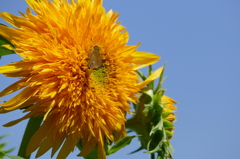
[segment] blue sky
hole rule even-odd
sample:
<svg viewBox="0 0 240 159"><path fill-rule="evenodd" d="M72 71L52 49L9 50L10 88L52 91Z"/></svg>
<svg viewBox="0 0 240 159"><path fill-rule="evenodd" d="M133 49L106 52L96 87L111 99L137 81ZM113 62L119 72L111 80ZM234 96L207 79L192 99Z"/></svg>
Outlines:
<svg viewBox="0 0 240 159"><path fill-rule="evenodd" d="M183 0L179 1L159 0L143 1L145 0L131 1L123 0L119 1L109 0L105 0L104 3L106 10L112 9L119 12L122 23L130 34L129 46L142 42L138 50L155 53L162 57L160 61L154 65L154 70L166 63L165 76L168 76L163 85L167 90L166 95L175 99L178 103L178 109L175 135L172 140L172 144L175 148L174 159L225 159L227 158L236 159L240 158L239 150L240 144L240 126L237 124L240 120L240 106L239 102L240 80L239 70L240 66L240 30L240 9L239 11L240 1L234 0ZM27 122L25 121L10 128L0 127L0 134L12 133L12 135L4 140L9 140L8 147L14 147L19 145ZM108 157L108 159L118 159L122 158L129 159L135 158L142 159L148 158L148 155L142 152L131 155L126 154L138 148L139 144L136 139L127 147L113 155ZM18 11L24 12L27 5L24 0L4 0L0 6L0 12L8 12L19 15ZM0 126L12 120L16 119L22 116L21 111L16 111L8 114L0 114ZM0 75L0 91L18 79L8 78ZM16 54L3 57L0 61L0 65L20 60ZM68 157L72 159L77 158L78 149ZM0 100L7 100L14 96L10 95ZM41 158L49 158L49 152L48 154ZM0 23L6 23L0 18ZM15 150L13 154L18 153Z"/></svg>

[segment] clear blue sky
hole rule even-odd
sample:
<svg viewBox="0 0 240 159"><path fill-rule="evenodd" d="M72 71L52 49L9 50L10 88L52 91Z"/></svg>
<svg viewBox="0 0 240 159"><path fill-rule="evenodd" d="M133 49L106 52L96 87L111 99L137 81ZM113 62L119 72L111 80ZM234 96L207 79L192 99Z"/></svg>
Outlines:
<svg viewBox="0 0 240 159"><path fill-rule="evenodd" d="M172 144L175 148L174 159L240 159L240 128L238 122L240 122L240 106L239 102L240 90L240 76L239 72L240 64L240 1L236 0L178 0L174 1L164 0L153 0L149 1L143 0L134 1L122 0L105 0L104 3L106 10L112 9L120 13L120 20L127 28L130 34L130 38L129 45L134 45L142 41L139 51L145 51L154 53L160 55L162 58L159 63L154 65L154 69L156 69L165 63L167 63L165 74L167 78L164 83L164 87L168 89L165 94L175 99L178 103L178 109L175 135L172 140ZM25 121L10 128L0 127L0 134L14 133L5 140L9 141L8 147L19 146L24 130L27 121ZM126 155L140 146L136 138L131 145L113 155L108 157L108 159L147 159L148 155L144 153L138 153L131 155ZM0 4L0 12L8 12L19 15L17 11L25 12L26 4L24 0L2 0ZM20 110L9 114L0 114L0 126L12 120L16 119L22 116ZM7 78L0 75L0 91L18 79ZM1 58L0 65L20 60L17 55L12 55ZM69 156L69 159L77 159L78 149ZM50 158L50 153L41 157L45 159ZM14 96L10 95L1 99L7 100ZM0 23L5 23L1 18ZM18 153L15 150L13 154Z"/></svg>

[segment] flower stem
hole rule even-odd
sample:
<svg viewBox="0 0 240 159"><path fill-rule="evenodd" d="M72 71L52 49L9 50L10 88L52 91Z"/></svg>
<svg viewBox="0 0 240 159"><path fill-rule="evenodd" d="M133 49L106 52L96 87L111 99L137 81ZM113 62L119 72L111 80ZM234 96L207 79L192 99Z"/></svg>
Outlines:
<svg viewBox="0 0 240 159"><path fill-rule="evenodd" d="M151 153L151 159L155 159L155 157L154 153Z"/></svg>
<svg viewBox="0 0 240 159"><path fill-rule="evenodd" d="M29 119L27 126L25 130L25 132L23 136L22 140L18 154L18 156L22 157L26 159L30 159L30 156L32 155L26 156L26 150L29 142L34 133L37 131L40 126L42 122L42 118L34 117L33 117Z"/></svg>

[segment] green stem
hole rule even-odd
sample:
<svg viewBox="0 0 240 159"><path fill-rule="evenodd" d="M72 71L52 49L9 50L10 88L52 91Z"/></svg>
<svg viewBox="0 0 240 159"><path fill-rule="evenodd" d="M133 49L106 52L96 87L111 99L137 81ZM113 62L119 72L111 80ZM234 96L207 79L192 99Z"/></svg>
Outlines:
<svg viewBox="0 0 240 159"><path fill-rule="evenodd" d="M29 119L27 126L25 130L25 131L20 147L18 154L18 156L22 157L26 159L30 159L30 155L28 156L26 156L26 150L29 142L34 133L37 131L40 126L42 122L42 118L33 117Z"/></svg>
<svg viewBox="0 0 240 159"><path fill-rule="evenodd" d="M154 153L151 153L151 159L155 159L155 157Z"/></svg>
<svg viewBox="0 0 240 159"><path fill-rule="evenodd" d="M152 69L152 65L149 65L148 74L149 77L153 72ZM154 89L154 80L148 84L149 88Z"/></svg>

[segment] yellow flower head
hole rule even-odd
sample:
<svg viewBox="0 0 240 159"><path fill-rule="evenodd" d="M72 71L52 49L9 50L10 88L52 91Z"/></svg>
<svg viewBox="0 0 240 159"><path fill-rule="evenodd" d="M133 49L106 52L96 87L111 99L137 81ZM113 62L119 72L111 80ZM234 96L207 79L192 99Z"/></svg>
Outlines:
<svg viewBox="0 0 240 159"><path fill-rule="evenodd" d="M18 109L28 107L23 111L28 113L24 117L8 123L4 126L11 126L31 117L43 117L44 122L32 138L29 144L27 152L29 154L38 149L36 157L42 156L45 152L52 148L52 156L60 148L57 159L65 159L74 148L78 141L82 138L83 149L79 156L87 155L97 144L99 153L99 159L106 158L104 147L104 140L116 141L125 135L125 114L129 111L130 107L129 102L135 102L137 98L136 94L140 91L141 87L149 82L138 83L138 76L135 72L135 70L153 63L160 58L154 54L136 51L139 45L133 46L126 46L129 36L124 26L117 22L118 13L113 11L105 12L101 0L70 0L69 4L67 0L53 0L53 2L46 0L26 0L31 8L27 8L26 14L21 13L21 17L6 13L0 13L0 16L16 28L11 28L0 25L0 34L16 46L15 52L22 57L21 61L13 63L0 67L0 73L10 77L22 77L19 81L11 85L0 93L1 97L16 91L22 89L20 93L5 103L0 104L0 113L6 113ZM31 9L36 13L32 14Z"/></svg>

